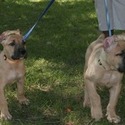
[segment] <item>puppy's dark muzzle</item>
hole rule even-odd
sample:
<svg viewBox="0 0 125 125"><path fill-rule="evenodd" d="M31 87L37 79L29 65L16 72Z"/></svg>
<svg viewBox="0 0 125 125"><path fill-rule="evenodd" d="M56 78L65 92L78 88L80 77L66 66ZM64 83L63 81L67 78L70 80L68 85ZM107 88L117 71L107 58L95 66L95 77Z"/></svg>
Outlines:
<svg viewBox="0 0 125 125"><path fill-rule="evenodd" d="M27 58L27 53L26 49L21 49L20 52L20 56L24 58Z"/></svg>
<svg viewBox="0 0 125 125"><path fill-rule="evenodd" d="M125 57L124 55L122 63L119 65L118 71L122 73L125 73Z"/></svg>
<svg viewBox="0 0 125 125"><path fill-rule="evenodd" d="M19 52L22 57L24 57L26 54L26 50L24 49L20 49Z"/></svg>
<svg viewBox="0 0 125 125"><path fill-rule="evenodd" d="M12 54L12 59L15 60L24 59L22 58L27 58L27 53L25 48L20 48L16 50L15 51L13 55Z"/></svg>

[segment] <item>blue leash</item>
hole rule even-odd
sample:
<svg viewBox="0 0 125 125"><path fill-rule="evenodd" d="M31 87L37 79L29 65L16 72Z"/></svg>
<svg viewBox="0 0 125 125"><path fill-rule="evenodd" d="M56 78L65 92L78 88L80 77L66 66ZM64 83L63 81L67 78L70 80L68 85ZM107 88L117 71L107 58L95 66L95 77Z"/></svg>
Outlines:
<svg viewBox="0 0 125 125"><path fill-rule="evenodd" d="M107 28L108 26L109 36L111 36L112 35L111 30L110 19L109 15L108 6L107 0L104 0L105 4L104 3L105 7L106 18Z"/></svg>
<svg viewBox="0 0 125 125"><path fill-rule="evenodd" d="M34 28L35 28L39 21L45 14L54 2L56 0L51 0L47 6L44 10L39 16L37 20L34 24L29 30L23 37L23 42L25 42L28 38L32 32Z"/></svg>

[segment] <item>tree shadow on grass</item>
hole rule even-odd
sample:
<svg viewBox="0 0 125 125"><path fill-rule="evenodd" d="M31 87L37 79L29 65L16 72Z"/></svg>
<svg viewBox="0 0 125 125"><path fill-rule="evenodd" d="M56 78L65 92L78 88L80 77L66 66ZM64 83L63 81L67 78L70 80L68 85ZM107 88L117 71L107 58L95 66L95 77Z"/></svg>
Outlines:
<svg viewBox="0 0 125 125"><path fill-rule="evenodd" d="M70 119L75 113L79 120L79 124L81 125L91 117L86 116L86 110L82 109L82 100L78 100L76 96L82 92L80 84L82 84L82 79L77 80L79 77L75 79L72 79L79 74L81 75L83 72L84 57L87 46L98 36L97 24L97 20L95 16L94 10L94 6L91 0L82 1L66 2L58 2L56 1L44 17L39 23L27 41L27 48L29 55L28 59L26 61L26 66L31 68L34 64L33 60L39 60L43 59L60 65L60 63L66 64L63 66L51 65L50 68L48 64L48 66L51 71L55 72L55 74L49 71L48 77L44 74L37 75L41 72L44 72L41 67L35 70L36 74L32 73L29 71L27 75L27 83L39 81L37 86L35 82L27 85L27 94L31 101L31 106L22 108L19 104L16 106L13 102L17 100L10 96L9 100L13 100L9 102L11 110L14 120L13 120L7 124L12 124L10 123L18 125L26 124L33 125L31 124L40 125L55 125L63 125L64 121ZM24 34L35 22L40 12L44 9L47 4L47 1L37 3L33 3L25 1L23 1L23 5L21 2L12 0L7 0L0 4L0 13L1 21L0 30L1 32L10 29L20 29ZM44 92L41 90L43 82L45 86L49 85L52 86L53 91ZM76 92L70 92L73 88ZM39 89L36 88L40 85ZM67 95L68 91L70 95ZM70 107L71 105L71 113L70 111ZM70 94L74 93L75 95ZM69 114L68 111L68 107L69 109ZM74 85L76 88L74 89Z"/></svg>
<svg viewBox="0 0 125 125"><path fill-rule="evenodd" d="M80 0L82 1L68 2L55 2L48 12L38 24L28 40L27 41L27 47L29 55L29 59L33 58L35 59L44 58L44 59L56 62L63 62L67 64L72 65L83 64L84 60L84 55L86 48L90 42L94 40L98 34L97 31L96 24L97 26L97 21L94 15L94 7L93 3L89 0L90 1L84 1ZM18 2L10 1L1 3L1 11L0 16L2 17L1 19L1 23L0 30L3 31L10 29L17 29L19 28L23 33L23 34L33 25L37 18L40 12L44 9L47 4L47 2L31 3L24 2L23 4L18 4Z"/></svg>

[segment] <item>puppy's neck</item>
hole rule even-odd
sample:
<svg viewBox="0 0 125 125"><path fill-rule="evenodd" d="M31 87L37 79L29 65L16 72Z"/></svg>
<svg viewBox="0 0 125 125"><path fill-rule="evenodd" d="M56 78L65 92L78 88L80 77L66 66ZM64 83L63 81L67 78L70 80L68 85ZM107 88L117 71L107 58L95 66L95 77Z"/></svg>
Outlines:
<svg viewBox="0 0 125 125"><path fill-rule="evenodd" d="M21 60L10 60L9 57L8 59L6 55L4 55L4 60L11 64L14 64L19 62Z"/></svg>
<svg viewBox="0 0 125 125"><path fill-rule="evenodd" d="M103 48L98 59L98 64L104 69L108 71L111 70L117 70L116 67L112 66L111 64L107 62L107 56L104 50Z"/></svg>
<svg viewBox="0 0 125 125"><path fill-rule="evenodd" d="M110 70L116 71L117 69L115 67L111 66L106 62L108 61L106 61L101 58L98 59L98 64L105 70L109 71Z"/></svg>

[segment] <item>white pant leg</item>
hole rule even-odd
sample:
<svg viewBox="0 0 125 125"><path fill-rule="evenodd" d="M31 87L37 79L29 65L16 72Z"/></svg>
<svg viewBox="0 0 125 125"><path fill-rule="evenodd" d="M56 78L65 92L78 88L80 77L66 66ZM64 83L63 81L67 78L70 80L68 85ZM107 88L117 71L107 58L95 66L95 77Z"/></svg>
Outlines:
<svg viewBox="0 0 125 125"><path fill-rule="evenodd" d="M99 29L102 31L104 31L108 30L108 28L106 20L106 9L105 11L106 7L105 9L105 4L104 0L95 0L95 7L97 15L99 25ZM113 11L112 6L112 1L115 1L113 0L107 0L108 4L108 11L110 19L110 25L111 27L109 28L114 29L114 25L113 27L114 24L113 19L113 13L112 9Z"/></svg>
<svg viewBox="0 0 125 125"><path fill-rule="evenodd" d="M114 29L121 30L125 30L125 0L113 0L113 11L114 25Z"/></svg>

